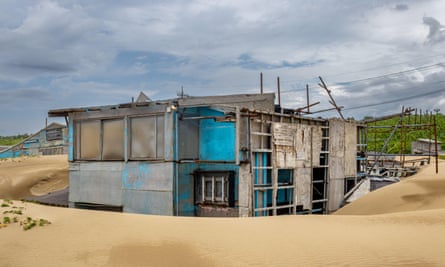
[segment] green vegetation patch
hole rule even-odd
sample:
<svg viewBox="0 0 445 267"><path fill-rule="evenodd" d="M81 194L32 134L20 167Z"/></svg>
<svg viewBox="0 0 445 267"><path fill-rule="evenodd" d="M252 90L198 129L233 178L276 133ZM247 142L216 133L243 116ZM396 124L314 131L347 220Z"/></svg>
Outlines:
<svg viewBox="0 0 445 267"><path fill-rule="evenodd" d="M419 127L415 128L413 127L409 132L405 129L402 133L400 129L397 130L388 144L385 153L391 153L396 154L401 152L404 153L411 153L411 142L415 141L420 138L430 139L434 139L434 131L433 127L425 127L421 128ZM373 123L369 123L368 126L377 126L382 128L374 129L368 129L368 142L367 151L380 151L391 132L392 128L384 128L384 126L396 126L401 118L393 118L386 120L380 121ZM438 138L438 141L444 142L442 145L442 150L445 150L445 115L441 114L431 116L427 115L423 115L421 120L419 114L417 117L413 116L404 116L403 125L426 124L431 124L434 120L435 116L437 125L436 130ZM402 142L406 144L406 146L401 146ZM373 117L365 117L365 119L369 119Z"/></svg>
<svg viewBox="0 0 445 267"><path fill-rule="evenodd" d="M25 134L18 134L20 135L6 136L0 136L0 145L5 146L9 146L17 144L21 142L30 136L31 135Z"/></svg>
<svg viewBox="0 0 445 267"><path fill-rule="evenodd" d="M34 218L27 216L25 217L24 212L25 208L20 206L12 206L15 204L9 200L3 200L1 207L6 208L10 208L3 211L4 216L0 219L0 229L12 224L19 224L22 228L25 231L29 230L37 226L42 227L51 224L49 220L41 218ZM10 216L7 215L14 215Z"/></svg>

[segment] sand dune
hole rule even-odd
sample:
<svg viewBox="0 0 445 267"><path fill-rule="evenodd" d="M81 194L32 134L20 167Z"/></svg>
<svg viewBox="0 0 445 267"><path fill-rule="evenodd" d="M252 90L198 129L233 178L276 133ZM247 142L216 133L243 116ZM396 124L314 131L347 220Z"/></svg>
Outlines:
<svg viewBox="0 0 445 267"><path fill-rule="evenodd" d="M445 245L445 209L374 216L289 216L262 218L246 218L232 219L165 217L80 210L16 203L16 205L26 205L25 216L43 217L52 221L51 225L26 231L21 230L18 225L11 225L0 230L0 266L303 266L347 265L354 266L393 266L398 265L421 266L437 266L445 263L445 255L442 250Z"/></svg>
<svg viewBox="0 0 445 267"><path fill-rule="evenodd" d="M392 213L397 212L438 209L445 209L445 161L439 161L439 173L435 174L435 165L431 164L423 168L415 175L405 179L398 183L390 185L370 193L337 211L335 214L340 215L366 215Z"/></svg>
<svg viewBox="0 0 445 267"><path fill-rule="evenodd" d="M445 206L442 206L441 175L429 174L429 167L418 175L405 181L377 191L351 205L350 209L385 212L398 212L378 215L285 216L261 218L212 218L168 217L117 213L50 207L16 201L8 207L0 207L1 216L7 216L3 212L11 210L13 206L24 207L20 220L30 217L47 219L53 224L24 231L17 222L0 229L0 266L338 266L441 266L445 264ZM32 178L33 182L21 182L14 185L28 184L34 186L39 183ZM380 196L383 200L373 196L384 190L390 192ZM387 202L393 207L383 209L382 204ZM399 198L395 197L395 192L399 192Z"/></svg>
<svg viewBox="0 0 445 267"><path fill-rule="evenodd" d="M0 198L9 199L20 199L27 196L36 196L43 195L66 188L69 182L68 173L68 163L66 155L57 155L53 156L22 157L18 158L10 159L0 161Z"/></svg>

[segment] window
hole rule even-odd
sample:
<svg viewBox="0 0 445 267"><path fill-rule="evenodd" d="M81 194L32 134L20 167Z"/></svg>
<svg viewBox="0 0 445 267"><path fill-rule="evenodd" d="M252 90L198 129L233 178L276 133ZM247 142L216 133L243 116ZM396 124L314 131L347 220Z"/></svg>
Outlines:
<svg viewBox="0 0 445 267"><path fill-rule="evenodd" d="M123 119L115 119L113 120L91 120L79 121L75 123L76 133L76 159L87 160L124 160L124 123Z"/></svg>
<svg viewBox="0 0 445 267"><path fill-rule="evenodd" d="M131 133L130 158L133 159L148 158L155 159L164 157L164 116L149 116L147 117L135 117L130 119L131 127Z"/></svg>
<svg viewBox="0 0 445 267"><path fill-rule="evenodd" d="M164 159L164 115L151 115L153 116L134 117L128 118L129 129L128 130L128 139L125 140L125 118L112 119L80 120L75 122L75 159L82 160L124 160L126 152L126 141L128 145L128 158L132 160Z"/></svg>
<svg viewBox="0 0 445 267"><path fill-rule="evenodd" d="M99 120L92 121L84 121L76 123L77 127L77 135L78 139L77 142L78 150L77 157L80 159L92 160L96 160L100 159L100 125L101 125Z"/></svg>
<svg viewBox="0 0 445 267"><path fill-rule="evenodd" d="M199 204L209 204L216 205L233 206L234 198L234 189L233 172L229 171L217 171L213 172L195 172L195 202Z"/></svg>
<svg viewBox="0 0 445 267"><path fill-rule="evenodd" d="M103 120L103 133L102 156L102 160L124 160L124 120Z"/></svg>

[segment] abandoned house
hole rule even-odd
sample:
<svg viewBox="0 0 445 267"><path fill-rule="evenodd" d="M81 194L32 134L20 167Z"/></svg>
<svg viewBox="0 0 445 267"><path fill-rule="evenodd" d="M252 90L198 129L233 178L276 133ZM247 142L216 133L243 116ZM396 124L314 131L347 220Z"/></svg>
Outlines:
<svg viewBox="0 0 445 267"><path fill-rule="evenodd" d="M196 97L188 97L162 101L146 101L106 106L49 110L49 117L67 117L69 133L69 162L70 168L69 203L70 207L112 209L136 213L187 216L263 216L286 214L327 213L337 210L342 203L345 192L357 183L357 173L360 167L357 156L361 126L357 123L338 119L323 119L298 116L292 111L275 106L273 93L261 94Z"/></svg>
<svg viewBox="0 0 445 267"><path fill-rule="evenodd" d="M67 130L66 126L55 122L50 124L36 133L30 136L18 144L0 149L0 158L14 158L22 156L54 155L61 154L68 154Z"/></svg>

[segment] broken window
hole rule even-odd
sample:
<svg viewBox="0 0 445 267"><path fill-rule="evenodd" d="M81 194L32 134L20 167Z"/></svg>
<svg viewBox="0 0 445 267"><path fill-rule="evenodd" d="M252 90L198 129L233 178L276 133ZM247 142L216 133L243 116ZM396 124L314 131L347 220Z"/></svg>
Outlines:
<svg viewBox="0 0 445 267"><path fill-rule="evenodd" d="M214 172L197 172L195 175L195 202L198 204L209 204L216 205L233 206L234 198L234 191L233 172L229 171L218 171Z"/></svg>

